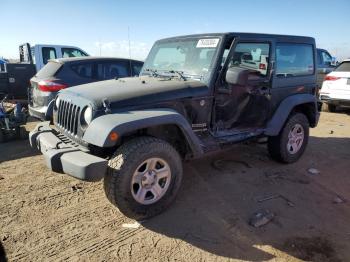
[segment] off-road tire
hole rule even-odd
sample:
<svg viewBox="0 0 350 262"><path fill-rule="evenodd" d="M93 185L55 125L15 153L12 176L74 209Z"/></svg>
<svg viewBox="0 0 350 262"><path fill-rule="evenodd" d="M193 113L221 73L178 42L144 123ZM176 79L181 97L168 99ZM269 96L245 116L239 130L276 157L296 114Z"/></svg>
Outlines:
<svg viewBox="0 0 350 262"><path fill-rule="evenodd" d="M322 111L327 112L332 112L332 113L336 112L337 108L337 106L332 104L324 103L323 103L322 107Z"/></svg>
<svg viewBox="0 0 350 262"><path fill-rule="evenodd" d="M130 140L118 148L115 153L111 158L108 164L108 168L104 178L104 187L105 193L109 201L119 209L125 216L138 220L143 220L154 216L165 210L172 202L175 198L181 184L183 174L181 157L177 151L167 142L153 137L144 136ZM149 205L143 205L137 202L132 195L131 188L131 180L135 171L140 164L147 159L154 157L160 157L168 162L171 172L171 177L170 184L164 196L154 203Z"/></svg>
<svg viewBox="0 0 350 262"><path fill-rule="evenodd" d="M292 163L297 161L301 156L304 152L308 143L309 133L309 122L307 118L304 114L300 113L293 113L288 119L280 132L278 136L273 136L269 137L268 142L268 149L269 153L274 160L284 163ZM300 124L304 130L304 137L302 145L299 150L299 151L292 155L287 149L288 137L289 133L296 124Z"/></svg>

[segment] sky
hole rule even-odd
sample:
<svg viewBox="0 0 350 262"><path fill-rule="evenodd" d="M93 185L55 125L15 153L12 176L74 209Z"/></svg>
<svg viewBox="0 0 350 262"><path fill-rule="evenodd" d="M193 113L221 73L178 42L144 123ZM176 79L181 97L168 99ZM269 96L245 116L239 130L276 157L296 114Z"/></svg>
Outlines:
<svg viewBox="0 0 350 262"><path fill-rule="evenodd" d="M60 44L80 47L91 55L129 57L129 38L131 57L137 59L145 59L152 45L156 40L167 37L189 34L219 32L249 32L283 34L311 36L315 38L318 47L327 49L339 60L350 57L350 0L344 0L259 0L232 1L227 0L203 1L176 0L170 1L162 0L134 1L118 0L61 0L57 1L43 0L0 0L0 57L11 58L19 58L18 46L23 43L28 42L32 45L37 44Z"/></svg>

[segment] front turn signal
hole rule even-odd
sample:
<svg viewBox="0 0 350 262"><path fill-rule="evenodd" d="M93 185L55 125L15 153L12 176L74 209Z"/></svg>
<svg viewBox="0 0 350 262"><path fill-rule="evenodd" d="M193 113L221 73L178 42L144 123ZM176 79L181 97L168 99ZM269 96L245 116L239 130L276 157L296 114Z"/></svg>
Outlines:
<svg viewBox="0 0 350 262"><path fill-rule="evenodd" d="M117 141L119 137L119 135L115 132L114 131L109 134L109 139L112 141Z"/></svg>

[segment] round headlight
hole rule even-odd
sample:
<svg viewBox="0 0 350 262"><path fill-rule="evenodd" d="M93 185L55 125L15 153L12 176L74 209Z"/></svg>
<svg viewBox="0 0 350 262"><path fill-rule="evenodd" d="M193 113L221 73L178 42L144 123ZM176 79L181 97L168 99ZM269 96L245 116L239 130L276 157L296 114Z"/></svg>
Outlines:
<svg viewBox="0 0 350 262"><path fill-rule="evenodd" d="M92 119L92 109L91 107L87 107L84 112L84 121L87 123L85 124L90 124Z"/></svg>
<svg viewBox="0 0 350 262"><path fill-rule="evenodd" d="M58 96L55 101L56 108L60 107L59 106L60 100Z"/></svg>

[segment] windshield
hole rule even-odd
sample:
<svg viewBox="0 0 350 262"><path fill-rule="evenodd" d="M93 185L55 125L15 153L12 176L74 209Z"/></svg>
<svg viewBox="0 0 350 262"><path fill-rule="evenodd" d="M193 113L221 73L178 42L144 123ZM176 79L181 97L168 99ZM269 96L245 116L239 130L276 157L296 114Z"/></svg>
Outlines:
<svg viewBox="0 0 350 262"><path fill-rule="evenodd" d="M62 53L62 57L64 58L71 57L82 57L87 56L87 54L80 50L75 48L63 48L61 49Z"/></svg>
<svg viewBox="0 0 350 262"><path fill-rule="evenodd" d="M195 79L207 83L211 74L213 59L218 48L220 39L218 38L202 38L204 39L197 38L193 39L172 39L168 41L164 41L156 42L152 48L146 60L141 75L166 76L172 74L177 77Z"/></svg>

